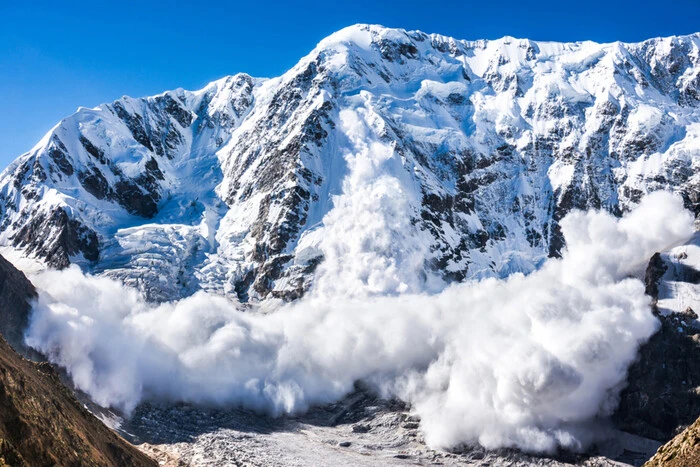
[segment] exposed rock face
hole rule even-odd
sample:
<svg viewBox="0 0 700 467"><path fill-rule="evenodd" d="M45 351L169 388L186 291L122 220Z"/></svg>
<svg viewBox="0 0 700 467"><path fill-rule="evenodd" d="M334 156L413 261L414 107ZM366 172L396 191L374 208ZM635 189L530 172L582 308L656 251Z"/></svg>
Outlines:
<svg viewBox="0 0 700 467"><path fill-rule="evenodd" d="M664 297L659 293L661 289L676 281L693 284L698 283L698 277L692 268L679 261L687 260L687 253L683 251L664 254L656 253L650 260L645 276L647 293L652 297L653 310L661 322L660 330L641 348L637 361L629 368L628 385L621 393L619 406L614 418L620 428L638 435L664 442L676 435L680 429L694 422L700 415L700 330L697 319L698 315L689 307L673 312L658 306ZM697 238L687 247L678 247L683 250L693 248L697 243ZM677 261L670 261L674 255Z"/></svg>
<svg viewBox="0 0 700 467"><path fill-rule="evenodd" d="M107 465L156 466L155 462L120 438L78 403L69 389L64 386L55 372L48 363L37 364L23 359L0 337L0 464L15 466L71 465L102 466Z"/></svg>
<svg viewBox="0 0 700 467"><path fill-rule="evenodd" d="M645 437L661 441L666 441L678 433L678 429L687 426L700 416L700 330L691 326L682 324L687 318L678 314L660 317L662 327L641 349L637 360L629 370L628 379L629 386L623 390L620 396L620 404L614 418L620 429Z"/></svg>
<svg viewBox="0 0 700 467"><path fill-rule="evenodd" d="M315 240L323 238L324 216L337 207L333 195L346 194L357 187L350 182L364 173L351 163L356 154L386 152L373 166L375 180L390 175L407 200L400 213L425 245L425 265L446 281L531 271L548 256L557 256L563 245L557 222L573 208L602 208L619 215L647 193L661 188L677 191L696 214L700 211L698 88L700 72L700 35L653 39L638 44L542 43L506 37L495 41L463 41L437 35L360 25L333 34L282 77L263 81L241 74L221 79L196 92L177 90L144 99L125 98L93 109L82 109L59 123L33 150L19 158L0 178L0 245L11 245L60 268L72 261L139 287L155 300L179 298L202 288L251 301L273 296L293 301L312 284L314 271L325 255Z"/></svg>
<svg viewBox="0 0 700 467"><path fill-rule="evenodd" d="M25 276L0 255L0 333L15 350L24 354L31 352L24 343L24 332L27 327L31 309L30 301L37 296L34 287Z"/></svg>
<svg viewBox="0 0 700 467"><path fill-rule="evenodd" d="M658 450L658 451L648 462L644 464L644 467L683 467L700 465L700 419L694 423Z"/></svg>
<svg viewBox="0 0 700 467"><path fill-rule="evenodd" d="M58 269L62 269L70 265L70 258L80 254L87 260L94 261L98 260L98 241L95 232L86 227L77 220L70 218L66 210L60 206L48 213L36 215L26 224L16 232L13 238L13 245L24 250L28 254L35 255L45 260L48 265Z"/></svg>
<svg viewBox="0 0 700 467"><path fill-rule="evenodd" d="M23 466L75 465L96 466L114 465L133 466L156 466L155 462L120 438L79 404L69 389L63 385L58 375L48 363L34 363L22 358L0 336L0 465ZM27 323L30 309L28 301L37 294L28 279L0 256L0 330L16 348L23 349L22 335Z"/></svg>
<svg viewBox="0 0 700 467"><path fill-rule="evenodd" d="M657 305L659 293L659 282L666 272L668 268L659 252L657 252L651 258L645 272L645 293L652 298L652 308L655 314L658 315Z"/></svg>

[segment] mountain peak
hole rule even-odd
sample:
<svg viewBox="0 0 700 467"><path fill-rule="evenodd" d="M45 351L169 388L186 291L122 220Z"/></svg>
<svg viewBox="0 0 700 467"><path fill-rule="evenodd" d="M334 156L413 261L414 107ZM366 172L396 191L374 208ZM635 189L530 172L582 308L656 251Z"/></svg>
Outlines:
<svg viewBox="0 0 700 467"><path fill-rule="evenodd" d="M406 32L401 29L394 29L385 27L381 25L373 24L357 23L338 30L320 41L317 48L324 48L338 44L354 44L362 48L367 48L379 36L388 34L399 35Z"/></svg>
<svg viewBox="0 0 700 467"><path fill-rule="evenodd" d="M402 29L385 27L380 25L372 24L355 24L342 29L332 34L321 41L316 47L315 52L331 50L341 48L346 49L350 48L361 53L374 50L384 51L387 47L394 48L402 45L405 47L416 48L416 42L423 42L430 36L419 31L409 31Z"/></svg>

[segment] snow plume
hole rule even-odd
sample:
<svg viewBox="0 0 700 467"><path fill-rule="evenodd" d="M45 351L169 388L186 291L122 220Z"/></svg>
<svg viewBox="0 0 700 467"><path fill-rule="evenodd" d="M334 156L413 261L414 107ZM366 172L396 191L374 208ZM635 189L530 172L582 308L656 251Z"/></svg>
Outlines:
<svg viewBox="0 0 700 467"><path fill-rule="evenodd" d="M131 410L143 397L242 405L278 414L305 410L309 405L337 400L349 392L358 379L373 385L384 394L406 400L420 419L428 444L439 448L477 442L489 448L511 446L530 451L549 452L559 447L582 449L596 430L585 429L593 419L610 414L639 345L654 332L658 324L650 312L642 281L628 277L656 251L686 239L693 233L693 219L677 197L663 192L649 195L635 210L619 220L604 212L573 212L561 222L568 247L561 259L552 259L527 277L517 273L504 280L491 279L453 285L436 294L409 293L349 298L322 284L301 301L268 314L238 311L236 303L201 292L180 302L156 305L144 302L138 294L109 279L83 275L75 266L63 272L47 272L33 278L41 293L34 310L26 341L69 371L76 385L101 403ZM341 265L326 265L325 274L347 270ZM352 261L340 254L325 261Z"/></svg>
<svg viewBox="0 0 700 467"><path fill-rule="evenodd" d="M384 121L367 105L354 110L343 110L340 114L341 127L349 143L345 159L349 174L343 179L343 193L333 199L333 209L323 218L323 228L313 234L322 237L320 247L325 259L319 269L316 287L318 295L349 296L381 295L418 292L440 288L440 280L423 272L430 242L425 232L418 230L411 220L418 215L416 207L420 205L418 184L405 168L392 143L382 142L378 135L383 129Z"/></svg>

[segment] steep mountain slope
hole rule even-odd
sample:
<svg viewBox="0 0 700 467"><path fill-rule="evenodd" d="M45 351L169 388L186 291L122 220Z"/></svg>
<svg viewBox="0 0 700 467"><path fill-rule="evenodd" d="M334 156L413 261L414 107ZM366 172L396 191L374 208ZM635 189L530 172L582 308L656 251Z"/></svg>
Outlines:
<svg viewBox="0 0 700 467"><path fill-rule="evenodd" d="M685 245L679 246L663 253L657 253L651 258L645 274L646 292L653 300L653 310L661 322L660 330L640 349L637 361L629 368L626 388L620 393L620 403L614 419L621 429L649 438L665 442L677 434L679 427L685 427L693 423L700 414L700 331L696 314L700 283L698 255L700 251L700 235L696 233L693 239Z"/></svg>
<svg viewBox="0 0 700 467"><path fill-rule="evenodd" d="M79 404L69 389L64 386L57 374L48 363L34 363L20 357L0 335L0 465L24 466L55 465L96 465L152 466L156 463L121 439ZM29 306L28 301L36 295L34 288L21 273L0 256L0 331L14 341L13 345L23 349L22 335L27 323Z"/></svg>
<svg viewBox="0 0 700 467"><path fill-rule="evenodd" d="M682 467L696 465L700 464L700 420L698 420L681 433L659 449L657 453L643 466L645 467Z"/></svg>
<svg viewBox="0 0 700 467"><path fill-rule="evenodd" d="M120 438L85 409L76 401L70 390L65 387L48 363L37 364L23 359L0 337L0 465L24 466L53 465L112 465L151 466L157 464Z"/></svg>
<svg viewBox="0 0 700 467"><path fill-rule="evenodd" d="M282 77L264 80L241 74L221 79L196 92L177 90L144 99L125 98L93 109L80 109L51 130L36 147L13 163L0 177L0 244L59 268L74 263L141 288L154 301L183 297L201 288L247 301L270 297L293 300L308 290L319 263L343 280L343 293L395 293L439 289L448 281L531 271L563 246L557 222L572 208L603 208L615 213L624 212L646 192L667 188L679 192L696 215L700 212L698 163L700 148L700 35L653 39L638 44L548 43L508 38L475 42L359 24L332 35ZM321 260L346 256L359 259L354 264Z"/></svg>
<svg viewBox="0 0 700 467"><path fill-rule="evenodd" d="M37 296L36 290L29 280L0 255L0 333L15 350L25 355L34 353L24 342L23 334L28 325L31 308L29 301Z"/></svg>

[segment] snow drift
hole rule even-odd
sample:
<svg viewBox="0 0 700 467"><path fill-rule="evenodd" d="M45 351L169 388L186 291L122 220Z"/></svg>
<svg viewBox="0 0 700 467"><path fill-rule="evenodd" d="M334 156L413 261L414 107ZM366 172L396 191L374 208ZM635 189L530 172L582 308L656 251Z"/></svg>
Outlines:
<svg viewBox="0 0 700 467"><path fill-rule="evenodd" d="M326 259L310 294L295 304L280 304L274 312L245 311L232 300L201 292L177 302L156 305L143 300L136 291L108 278L85 275L75 266L63 272L48 271L32 278L40 291L26 341L68 370L77 387L89 393L98 403L131 411L143 398L153 398L239 405L280 414L343 398L359 379L411 404L430 445L441 448L476 442L490 448L508 446L544 453L558 448L580 449L593 439L594 431L587 428L594 419L610 414L639 345L658 327L641 281L630 276L656 251L688 238L693 232L693 217L674 194L658 193L647 196L638 207L620 219L605 212L572 212L560 223L568 246L561 259L550 259L532 274L460 283L433 293L434 283L412 258L420 253L420 233L399 221L401 190L392 190L396 179L388 175L368 185L358 178L358 186L379 200L382 207L366 222L340 215L325 220L328 227L318 244ZM336 207L350 208L355 202L336 200Z"/></svg>

